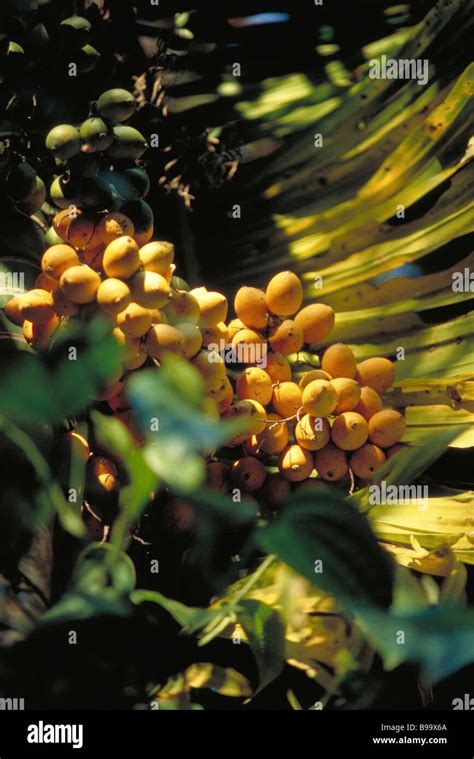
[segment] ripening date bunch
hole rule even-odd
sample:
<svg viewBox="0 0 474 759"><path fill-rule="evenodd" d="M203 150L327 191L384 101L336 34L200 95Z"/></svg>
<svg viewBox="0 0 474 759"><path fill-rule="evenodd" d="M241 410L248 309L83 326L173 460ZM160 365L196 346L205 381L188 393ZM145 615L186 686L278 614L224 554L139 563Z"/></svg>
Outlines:
<svg viewBox="0 0 474 759"><path fill-rule="evenodd" d="M128 404L126 386L130 374L144 366L158 366L167 353L189 360L203 378L211 414L224 419L241 419L246 429L226 445L234 464L213 460L207 464L208 484L220 490L239 488L246 494L256 494L272 506L283 500L293 485L308 481L342 482L351 472L362 482L370 481L377 468L396 450L405 430L405 418L397 411L383 408L381 396L393 385L395 365L386 358L370 358L358 364L350 347L337 343L324 350L319 367L294 378L290 357L313 344L327 341L334 327L335 312L325 304L303 305L303 285L294 272L281 272L271 279L265 291L252 287L240 287L234 299L235 318L228 320L229 304L224 294L201 287L192 289L175 274L173 244L161 241L144 241L135 234L132 220L120 212L104 213L98 218L77 209L65 209L54 216L53 228L62 241L50 247L43 255L41 272L33 290L10 301L4 309L9 320L22 325L25 337L34 347L44 347L62 319L89 318L100 312L110 320L112 333L124 349L123 366L100 397L130 429L139 445L141 441Z"/></svg>
<svg viewBox="0 0 474 759"><path fill-rule="evenodd" d="M58 124L49 131L44 141L49 157L48 168L42 165L48 178L46 184L26 158L7 141L0 142L0 173L3 177L2 189L8 204L26 214L31 215L45 208L45 201L58 209L79 208L88 210L93 218L105 210L120 211L133 219L135 233L143 238L149 233L153 222L152 209L145 200L150 188L150 180L141 160L148 148L145 137L129 123L136 109L136 102L133 94L125 89L115 88L103 92L96 102L89 103L89 116L80 124ZM85 19L74 17L61 23L62 33L86 33L90 25ZM51 243L59 241L54 229L49 229L45 238ZM72 55L75 46L67 46Z"/></svg>
<svg viewBox="0 0 474 759"><path fill-rule="evenodd" d="M242 369L236 376L234 389L237 400L229 394L222 409L224 418L248 417L251 434L243 434L228 443L233 448L241 446L242 455L231 465L216 461L208 463L208 484L223 491L239 488L246 493L255 494L270 506L275 506L287 496L291 488L307 481L312 485L324 482L340 482L353 475L362 483L370 481L374 473L398 448L406 426L405 419L398 411L383 408L382 395L394 384L395 366L390 360L381 357L371 358L358 363L351 349L346 345L338 343L327 348L321 356L320 368L305 372L295 380L288 356L314 343L326 342L333 328L335 316L330 306L315 304L302 308L303 288L299 278L291 272L282 272L273 277L265 291L243 286L236 294L234 305L237 318L230 322L228 329L234 348L243 342L265 345L264 359Z"/></svg>
<svg viewBox="0 0 474 759"><path fill-rule="evenodd" d="M115 88L102 93L96 102L91 104L89 116L80 124L58 124L46 135L45 144L55 163L55 177L49 188L49 196L52 203L60 209L67 209L74 206L96 212L107 210L120 211L133 218L135 233L142 234L151 223L153 216L150 206L144 200L150 190L150 180L141 160L148 148L145 137L129 123L136 109L136 102L132 93L123 89Z"/></svg>

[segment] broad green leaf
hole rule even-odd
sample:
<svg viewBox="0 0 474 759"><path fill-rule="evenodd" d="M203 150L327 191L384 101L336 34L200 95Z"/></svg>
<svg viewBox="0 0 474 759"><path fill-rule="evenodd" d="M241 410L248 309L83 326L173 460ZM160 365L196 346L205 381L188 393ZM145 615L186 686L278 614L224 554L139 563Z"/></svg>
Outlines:
<svg viewBox="0 0 474 759"><path fill-rule="evenodd" d="M396 408L415 407L448 406L454 411L463 409L469 411L474 407L474 382L473 375L457 376L447 376L434 379L407 379L396 381L394 388L384 394L389 406Z"/></svg>
<svg viewBox="0 0 474 759"><path fill-rule="evenodd" d="M14 461L18 455L31 465L37 479L37 483L29 482L33 490L34 509L24 501L19 490L9 496L10 501L18 500L18 512L15 517L19 525L23 525L31 533L51 513L51 507L55 510L64 529L76 537L82 537L85 533L85 528L73 504L69 503L64 496L60 486L54 479L48 462L30 435L7 418L0 417L0 434L17 450L13 454L7 449L3 462L8 463L8 456L13 455ZM7 511L11 509L12 505L8 504ZM25 507L21 509L22 500ZM28 474L26 480L28 484Z"/></svg>
<svg viewBox="0 0 474 759"><path fill-rule="evenodd" d="M457 559L470 564L474 563L474 545L472 541L474 518L474 493L466 492L455 495L428 498L427 508L422 508L417 504L399 504L372 507L369 513L369 521L380 540L403 546L410 546L413 535L424 549L433 550L446 543L450 544Z"/></svg>
<svg viewBox="0 0 474 759"><path fill-rule="evenodd" d="M91 415L97 439L101 444L116 460L120 461L127 474L128 481L122 485L119 495L119 502L120 512L113 526L111 542L120 549L124 549L128 541L128 528L134 524L146 506L153 498L158 486L158 477L148 464L146 460L146 454L143 449L137 448L127 428L117 419L93 411Z"/></svg>
<svg viewBox="0 0 474 759"><path fill-rule="evenodd" d="M56 342L48 354L37 355L20 352L16 359L11 361L0 382L0 413L20 423L60 423L64 418L76 415L90 404L93 397L99 393L120 366L121 350L111 333L109 322L98 320L87 324L80 322L69 326Z"/></svg>
<svg viewBox="0 0 474 759"><path fill-rule="evenodd" d="M419 664L431 681L435 683L474 661L474 611L458 606L443 605L422 610L408 615L385 614L373 608L360 609L358 618L364 632L383 657L385 668L390 671L406 661Z"/></svg>
<svg viewBox="0 0 474 759"><path fill-rule="evenodd" d="M191 492L201 485L205 476L205 466L203 458L199 454L189 452L189 441L176 435L167 442L161 441L146 446L143 454L145 462L152 472L163 481L168 483L176 488Z"/></svg>
<svg viewBox="0 0 474 759"><path fill-rule="evenodd" d="M127 555L118 552L116 548L108 544L91 544L82 553L74 572L68 589L56 605L42 616L41 624L63 623L69 620L83 620L98 616L107 615L126 616L132 613L133 607L130 601L130 594L133 590L136 578L133 564Z"/></svg>
<svg viewBox="0 0 474 759"><path fill-rule="evenodd" d="M63 417L84 409L91 403L91 399L100 392L121 368L122 349L111 333L109 321L98 318L84 325L80 323L70 323L55 345L47 360L55 367L53 378L56 404L61 411ZM70 393L74 387L74 395Z"/></svg>
<svg viewBox="0 0 474 759"><path fill-rule="evenodd" d="M211 512L234 528L251 523L256 519L257 513L257 507L253 502L245 500L245 495L242 501L235 503L230 497L208 489L201 489L189 496L190 501L196 504L199 508L199 513L205 515L206 511Z"/></svg>
<svg viewBox="0 0 474 759"><path fill-rule="evenodd" d="M449 377L465 376L472 373L472 334L474 322L473 312L437 325L409 332L375 344L353 345L358 361L377 355L396 355L398 347L402 346L405 351L405 359L397 363L397 381L409 379L445 377L449 366Z"/></svg>
<svg viewBox="0 0 474 759"><path fill-rule="evenodd" d="M453 280L447 271L446 276L446 285L441 289L410 299L406 298L406 290L415 289L410 287L405 279L400 278L400 288L405 287L405 293L400 292L398 299L394 302L389 302L388 297L384 304L371 308L355 309L348 312L346 303L346 310L336 315L336 325L331 335L331 342L357 343L370 340L382 341L387 333L406 333L412 330L425 328L425 324L423 320L424 312L428 312L436 308L459 304L460 300L467 302L474 299L474 294L466 293L461 294L453 291ZM332 305L330 297L324 297L320 300ZM389 292L391 298L397 290L394 286ZM410 280L419 284L424 278ZM359 295L359 306L362 301L363 296ZM458 264L457 271L462 269ZM474 255L471 260L474 264Z"/></svg>
<svg viewBox="0 0 474 759"><path fill-rule="evenodd" d="M144 452L144 458L151 469L165 482L180 490L194 491L204 480L204 463L202 457L233 437L242 428L237 424L220 422L206 412L203 381L196 369L182 360L169 357L158 371L144 371L131 378L127 390L135 413L147 440Z"/></svg>
<svg viewBox="0 0 474 759"><path fill-rule="evenodd" d="M108 589L104 591L102 595L98 596L86 594L65 594L58 603L45 613L41 618L41 625L58 624L76 620L86 620L93 617L106 615L123 616L130 614L130 608L124 600L118 598L113 590Z"/></svg>
<svg viewBox="0 0 474 759"><path fill-rule="evenodd" d="M119 499L120 505L126 514L127 525L137 520L143 510L156 493L159 483L156 475L147 464L145 453L144 449L136 449L126 460L129 482L121 488Z"/></svg>
<svg viewBox="0 0 474 759"><path fill-rule="evenodd" d="M329 488L311 494L303 492L293 496L286 502L284 511L278 521L260 530L259 541L265 550L275 554L318 587L332 594L349 606L358 599L380 606L388 606L391 600L393 568L389 558L378 545L365 517L348 504L340 493Z"/></svg>
<svg viewBox="0 0 474 759"><path fill-rule="evenodd" d="M235 578L236 570L232 557L248 544L255 528L257 516L257 506L244 499L236 504L230 497L208 490L200 490L185 496L196 508L196 520L192 544L186 553L186 561L189 571L198 576L211 588L214 594L219 594Z"/></svg>
<svg viewBox="0 0 474 759"><path fill-rule="evenodd" d="M439 107L440 112L449 113L448 120L428 111L424 120L415 122L413 131L400 143L396 143L393 151L368 183L355 195L340 203L335 196L333 206L324 213L312 213L309 208L303 221L301 209L293 223L285 217L280 224L282 232L275 234L268 254L256 265L244 269L243 273L260 275L276 264L283 265L293 258L293 263L318 256L319 271L313 272L310 265L304 264L308 282L314 281L314 274L322 274L325 282L325 293L368 279L368 269L373 276L429 252L427 245L431 240L437 246L464 232L472 231L472 214L470 207L468 186L472 184L472 170L460 171L460 166L446 136L442 150L450 150L448 168L440 170L440 162L446 163L439 151L434 153L436 143L447 127L452 139L458 141L457 120L465 131L465 147L469 139L468 123L472 109L472 71L468 68ZM388 228L383 223L394 216L400 207L408 208L421 198L451 178L452 183L430 213L430 234L426 230L426 218ZM326 135L325 150L313 151L310 164L314 172L318 152L326 161L330 156ZM419 147L420 140L434 154L427 161ZM399 173L397 179L386 184L385 176L391 172ZM323 172L326 185L331 168L326 166ZM459 184L466 185L465 191L460 193ZM397 154L401 151L405 157L401 162ZM451 226L446 222L447 211L451 219ZM372 81L372 87L381 83Z"/></svg>
<svg viewBox="0 0 474 759"><path fill-rule="evenodd" d="M20 423L27 423L33 419L40 423L47 423L58 421L62 418L55 408L55 399L50 386L50 377L38 357L30 353L21 352L5 371L0 382L0 413Z"/></svg>
<svg viewBox="0 0 474 759"><path fill-rule="evenodd" d="M106 416L96 411L91 411L90 418L93 423L96 436L101 445L112 455L124 462L131 456L136 447L129 431L125 425L119 420L111 416Z"/></svg>
<svg viewBox="0 0 474 759"><path fill-rule="evenodd" d="M403 448L396 454L385 462L377 471L372 482L376 485L384 480L389 484L408 484L412 482L440 457L452 441L458 439L461 427L451 426L446 429L430 436L426 435L420 442L420 447L415 449Z"/></svg>
<svg viewBox="0 0 474 759"><path fill-rule="evenodd" d="M397 566L395 574L394 591L393 601L391 610L402 615L412 613L421 609L425 609L428 605L428 598L422 584L413 573L404 567Z"/></svg>
<svg viewBox="0 0 474 759"><path fill-rule="evenodd" d="M83 550L74 571L71 581L72 585L87 592L96 586L99 591L101 587L113 586L118 593L127 596L134 590L136 582L136 574L134 564L127 554L108 543L92 543ZM93 584L90 579L94 578Z"/></svg>
<svg viewBox="0 0 474 759"><path fill-rule="evenodd" d="M257 662L259 673L259 685L256 693L258 693L270 684L281 672L284 666L285 656L285 627L277 612L266 604L250 599L244 599L239 602L238 620L244 629L249 643Z"/></svg>
<svg viewBox="0 0 474 759"><path fill-rule="evenodd" d="M474 446L474 413L462 407L454 408L440 405L435 407L430 405L425 407L410 407L406 409L407 429L401 442L417 446L422 446L429 436L437 438L442 436L451 437L450 447L466 448ZM456 430L457 434L453 435Z"/></svg>
<svg viewBox="0 0 474 759"><path fill-rule="evenodd" d="M167 611L181 626L187 633L192 634L196 632L218 616L222 614L221 610L199 608L197 607L190 607L180 602L170 599L155 591L143 590L137 590L132 593L131 599L133 603L137 605L144 603L155 603Z"/></svg>

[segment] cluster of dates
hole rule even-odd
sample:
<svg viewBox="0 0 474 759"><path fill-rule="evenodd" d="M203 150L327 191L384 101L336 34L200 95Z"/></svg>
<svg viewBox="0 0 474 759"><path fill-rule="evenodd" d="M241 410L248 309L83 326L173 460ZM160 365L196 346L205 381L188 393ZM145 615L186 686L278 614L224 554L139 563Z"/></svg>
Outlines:
<svg viewBox="0 0 474 759"><path fill-rule="evenodd" d="M358 363L352 351L347 345L336 343L327 348L322 355L319 368L294 376L297 363L288 360L304 347L327 342L334 326L335 314L328 305L314 304L303 307L303 287L298 277L292 272L281 272L271 279L265 292L252 287L243 287L236 294L234 305L237 318L229 323L226 334L235 351L229 355L239 355L238 346L243 343L256 346L259 359L236 375L234 388L225 376L222 383L228 390L219 410L226 418L249 417L251 434L244 434L230 442L231 446L242 446L242 456L230 464L224 460L208 463L208 484L226 492L236 487L249 494L256 494L267 506L274 507L283 501L292 487L349 480L351 472L361 485L369 482L378 468L398 449L406 427L404 416L394 409L383 408L382 397L395 381L395 365L385 357L373 357Z"/></svg>
<svg viewBox="0 0 474 759"><path fill-rule="evenodd" d="M173 244L162 241L144 241L135 231L132 220L119 212L104 213L99 220L78 209L67 209L55 215L53 228L62 241L51 246L43 255L42 271L33 290L13 299L4 307L8 319L22 326L25 337L34 347L45 348L63 318L90 318L99 313L109 318L114 336L123 347L123 365L98 400L106 403L133 433L138 445L141 441L127 399L127 382L131 374L144 366L157 366L168 353L187 359L202 374L209 403L209 412L226 419L241 419L245 430L207 463L208 486L227 492L237 487L245 494L254 494L268 506L277 506L297 483L341 482L351 474L365 484L397 447L405 431L405 419L397 410L383 408L382 397L395 380L395 366L390 360L377 356L358 363L350 347L336 342L323 352L319 367L293 377L298 352L317 343L327 344L336 319L332 308L323 304L303 305L303 284L293 272L285 271L273 276L265 291L252 287L241 287L234 299L235 318L228 320L229 304L224 294L201 287L192 289L175 272ZM114 465L100 462L100 473L108 487L119 487Z"/></svg>

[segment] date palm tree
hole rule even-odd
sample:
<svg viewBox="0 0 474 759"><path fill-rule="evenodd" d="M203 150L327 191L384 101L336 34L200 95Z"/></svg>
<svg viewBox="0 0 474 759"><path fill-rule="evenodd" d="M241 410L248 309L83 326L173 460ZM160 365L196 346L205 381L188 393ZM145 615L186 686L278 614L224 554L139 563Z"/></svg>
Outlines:
<svg viewBox="0 0 474 759"><path fill-rule="evenodd" d="M156 227L176 245L180 272L192 283L207 282L231 294L241 282L263 286L278 270L291 269L303 278L306 301L331 305L338 315L332 339L349 344L358 360L383 355L397 362L396 384L385 399L390 406L406 410L408 444L380 474L390 484L428 486L428 504L376 505L368 488L345 494L345 503L366 515L376 537L397 564L441 579L442 590L412 585L408 572L400 574L400 592L425 603L447 599L458 611L464 599L468 565L474 564L472 473L467 465L474 445L473 240L474 70L469 50L474 23L474 0L413 0L402 5L372 0L332 3L247 0L218 5L214 0L151 3L147 0L10 0L0 10L1 42L13 40L27 53L24 65L11 66L14 49L2 53L2 139L32 162L45 181L54 169L44 147L44 133L60 120L76 122L109 84L133 89L138 102L136 122L152 147L146 155ZM257 650L266 643L267 625L277 639L275 610L287 620L281 649L270 651L278 665L261 672L261 689L280 673L284 659L307 673L324 689L328 702L357 663L363 673L370 668L376 648L386 656L387 667L400 661L376 632L384 626L373 610L351 609L350 623L360 613L360 624L348 625L334 594L312 588L299 571L298 559L279 534L275 536L282 553L222 593L198 618L158 596L153 598L187 629L201 634L201 643L239 634ZM4 199L7 216L2 255L6 265L19 259L34 267L44 247L42 232L52 214L48 202L29 218ZM76 82L66 75L68 48L55 43L58 22L67 15L80 14L92 22L95 49ZM250 695L248 685L232 670L224 678L208 664L198 668L161 687L159 698L187 706L193 681L229 695ZM395 78L374 75L381 60L421 66L427 80L402 75ZM46 590L44 564L52 543L40 530L36 590L41 603ZM318 365L324 343L292 357L296 372ZM8 642L17 640L15 617L22 614L17 605L6 621ZM304 546L304 536L290 520L284 528ZM334 555L352 549L338 532ZM329 502L321 505L321 532L328 523ZM471 660L470 645L449 672ZM419 649L410 652L411 660L427 663ZM17 633L20 638L32 631L28 624ZM300 709L296 696L289 694L290 705ZM420 684L426 699L430 687Z"/></svg>

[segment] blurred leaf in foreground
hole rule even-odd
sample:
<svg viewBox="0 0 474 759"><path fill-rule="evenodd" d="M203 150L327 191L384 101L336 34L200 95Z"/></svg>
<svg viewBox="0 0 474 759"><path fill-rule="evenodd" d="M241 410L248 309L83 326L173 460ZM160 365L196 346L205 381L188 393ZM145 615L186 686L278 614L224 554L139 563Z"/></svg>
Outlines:
<svg viewBox="0 0 474 759"><path fill-rule="evenodd" d="M278 521L260 531L259 541L266 550L275 554L318 587L334 595L350 608L356 600L364 600L376 606L388 608L391 601L393 573L392 561L379 545L365 518L350 505L339 492L324 488L313 493L304 492L294 495L286 502L284 511Z"/></svg>
<svg viewBox="0 0 474 759"><path fill-rule="evenodd" d="M127 387L127 392L140 426L146 437L147 443L144 450L145 459L152 470L166 483L181 491L191 491L199 487L204 478L204 465L203 454L208 454L228 440L242 428L235 423L222 423L218 417L213 416L206 404L204 384L198 371L187 362L170 356L165 359L159 371L154 370L144 371L131 378Z"/></svg>
<svg viewBox="0 0 474 759"><path fill-rule="evenodd" d="M259 601L244 598L239 605L239 621L245 631L249 643L257 662L259 674L259 685L256 693L262 690L280 674L284 666L285 644L284 636L285 628L279 614L270 606Z"/></svg>
<svg viewBox="0 0 474 759"><path fill-rule="evenodd" d="M102 390L110 379L120 368L121 349L111 333L109 324L104 320L96 320L87 324L79 322L67 326L47 354L32 354L20 351L3 374L0 384L0 413L19 423L55 424L84 410L90 403L92 398Z"/></svg>
<svg viewBox="0 0 474 759"><path fill-rule="evenodd" d="M472 609L467 610L461 606L442 605L424 609L410 615L384 614L373 608L359 609L358 618L362 625L364 633L382 655L386 669L392 670L405 661L415 662L421 665L425 673L433 682L437 682L474 661L474 613Z"/></svg>
<svg viewBox="0 0 474 759"><path fill-rule="evenodd" d="M41 617L41 624L62 623L68 620L87 619L92 617L112 614L120 616L131 614L134 608L129 599L136 581L134 564L126 554L118 552L116 548L108 544L91 544L82 553L70 582L70 587L58 603Z"/></svg>
<svg viewBox="0 0 474 759"><path fill-rule="evenodd" d="M247 697L252 695L252 691L249 683L245 677L235 670L231 668L222 668L209 663L195 663L188 668L185 673L186 682L189 687L197 689L204 688L208 688L222 695L230 697Z"/></svg>
<svg viewBox="0 0 474 759"><path fill-rule="evenodd" d="M146 461L143 449L137 448L130 433L120 420L92 411L91 415L96 437L100 443L114 458L122 464L127 474L128 482L121 487L119 495L119 515L113 526L111 542L120 549L125 549L128 541L128 528L137 521L142 511L153 498L159 482L158 477L151 469Z"/></svg>

